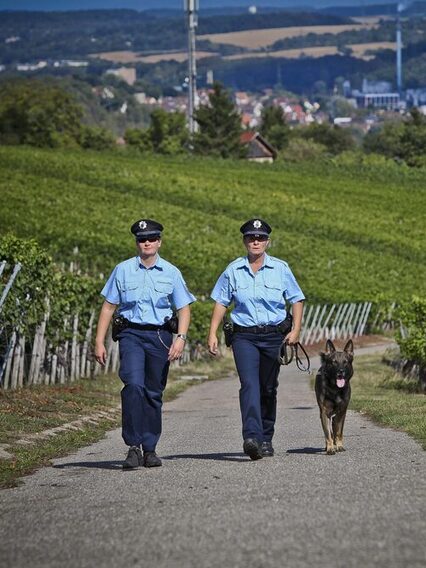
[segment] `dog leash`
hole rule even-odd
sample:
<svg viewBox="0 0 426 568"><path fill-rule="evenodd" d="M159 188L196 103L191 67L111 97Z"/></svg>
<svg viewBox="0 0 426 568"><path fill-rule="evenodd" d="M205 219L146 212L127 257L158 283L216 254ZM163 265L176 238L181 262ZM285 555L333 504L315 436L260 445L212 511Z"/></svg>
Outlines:
<svg viewBox="0 0 426 568"><path fill-rule="evenodd" d="M310 365L310 359L305 349L302 344L298 342L293 345L291 345L284 341L281 346L278 359L281 365L286 365L290 364L293 360L295 358L296 365L299 370L311 374ZM299 354L299 348L303 353L306 360L306 365L302 360Z"/></svg>

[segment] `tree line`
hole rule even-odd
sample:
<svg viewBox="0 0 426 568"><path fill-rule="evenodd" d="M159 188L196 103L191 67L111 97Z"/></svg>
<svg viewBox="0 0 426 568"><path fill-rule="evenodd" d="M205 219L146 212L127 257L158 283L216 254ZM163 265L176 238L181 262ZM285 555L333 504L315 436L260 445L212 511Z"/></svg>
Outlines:
<svg viewBox="0 0 426 568"><path fill-rule="evenodd" d="M287 121L281 106L266 106L262 111L259 133L277 150L278 157L292 161L314 160L348 151L362 151L368 154L381 154L387 158L402 161L411 166L426 166L426 117L415 107L403 120L399 117L370 130L358 144L352 130L327 123L313 123L307 126L291 126ZM80 147L84 149L104 150L116 148L116 139L112 132L105 128L83 124L83 110L72 95L56 85L37 81L23 80L0 84L0 145L27 145L41 147ZM124 137L127 147L132 150L144 153L157 153L169 155L192 152L201 155L223 158L244 158L247 154L247 147L240 142L243 129L240 115L228 92L222 84L215 83L209 95L209 103L201 106L194 112L198 128L192 138L188 132L185 114L178 112L169 113L162 109L156 109L151 112L149 126L145 128L127 128Z"/></svg>
<svg viewBox="0 0 426 568"><path fill-rule="evenodd" d="M9 64L19 61L23 62L38 59L53 59L83 56L96 52L128 49L146 51L185 49L187 42L187 35L185 18L183 9L179 17L174 16L160 18L154 14L129 10L88 10L67 12L3 12L0 21L0 63ZM272 12L274 13L209 16L200 16L198 34L220 33L254 29L296 26L342 24L350 21L345 18L322 14L305 12ZM5 43L6 39L11 37L20 38L16 41ZM210 47L205 43L204 48Z"/></svg>

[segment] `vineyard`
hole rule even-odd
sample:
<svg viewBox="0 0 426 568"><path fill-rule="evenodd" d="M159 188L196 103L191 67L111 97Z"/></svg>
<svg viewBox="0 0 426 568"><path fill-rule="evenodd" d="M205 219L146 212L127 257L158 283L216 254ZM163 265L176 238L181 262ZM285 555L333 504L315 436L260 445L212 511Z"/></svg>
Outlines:
<svg viewBox="0 0 426 568"><path fill-rule="evenodd" d="M414 294L425 296L426 262L424 216L426 205L426 172L388 164L354 164L343 157L340 161L300 166L282 163L267 166L235 161L149 156L115 152L110 154L3 147L0 151L1 178L0 183L0 255L9 268L3 273L3 286L16 262L23 264L2 311L3 370L9 370L10 384L52 383L92 372L94 363L89 346L101 301L98 291L116 263L135 254L129 227L139 217L155 218L165 225L162 255L181 268L189 286L200 299L194 306L190 337L204 341L211 307L208 297L218 275L232 259L244 253L239 228L243 221L259 215L273 226L271 254L287 260L294 271L311 305L371 302L384 304L408 299ZM66 370L65 362L72 352L80 353L77 363ZM44 361L39 374L34 370L34 360ZM8 345L9 363L4 357ZM15 365L11 364L12 346ZM23 379L27 367L29 379Z"/></svg>
<svg viewBox="0 0 426 568"><path fill-rule="evenodd" d="M244 252L238 230L243 221L254 216L264 217L273 226L271 255L288 260L309 300L317 302L374 300L380 297L392 300L410 297L412 293L424 294L426 284L426 261L424 217L426 209L426 172L397 166L367 167L326 163L319 166L276 164L269 167L241 162L185 158L170 158L40 150L2 147L0 151L1 178L0 183L0 234L11 233L20 238L33 238L52 255L56 263L73 263L85 273L107 276L116 263L135 253L129 227L135 219L146 216L160 220L165 226L162 255L180 267L191 289L200 296L208 295L218 275L229 261Z"/></svg>

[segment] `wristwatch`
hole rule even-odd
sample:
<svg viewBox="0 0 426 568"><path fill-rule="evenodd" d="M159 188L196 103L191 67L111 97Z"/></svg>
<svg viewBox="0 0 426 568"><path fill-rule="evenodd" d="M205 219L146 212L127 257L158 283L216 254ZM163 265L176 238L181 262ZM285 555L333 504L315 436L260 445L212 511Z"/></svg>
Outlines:
<svg viewBox="0 0 426 568"><path fill-rule="evenodd" d="M177 334L177 338L181 338L185 343L187 339L187 335L182 333L178 333L180 334Z"/></svg>

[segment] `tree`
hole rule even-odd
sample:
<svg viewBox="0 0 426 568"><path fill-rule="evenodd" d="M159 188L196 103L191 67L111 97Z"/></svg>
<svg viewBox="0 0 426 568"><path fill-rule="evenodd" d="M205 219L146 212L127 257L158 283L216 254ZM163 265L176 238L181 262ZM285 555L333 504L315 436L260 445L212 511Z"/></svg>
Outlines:
<svg viewBox="0 0 426 568"><path fill-rule="evenodd" d="M100 151L115 148L115 139L111 131L104 128L98 127L82 126L81 133L79 141L80 145L85 149L91 149Z"/></svg>
<svg viewBox="0 0 426 568"><path fill-rule="evenodd" d="M268 106L263 109L261 117L262 120L261 125L260 132L272 146L278 150L284 149L288 145L290 137L290 129L286 122L285 116L281 106Z"/></svg>
<svg viewBox="0 0 426 568"><path fill-rule="evenodd" d="M355 143L350 131L335 125L314 123L299 130L301 136L306 139L310 139L319 144L324 145L331 154L338 154L344 151L352 149Z"/></svg>
<svg viewBox="0 0 426 568"><path fill-rule="evenodd" d="M247 150L241 143L240 139L242 131L241 118L235 106L224 87L220 83L214 82L213 89L209 96L209 104L202 106L195 111L195 118L198 124L199 130L194 136L194 152L201 154L229 158L233 157L238 158L243 157Z"/></svg>
<svg viewBox="0 0 426 568"><path fill-rule="evenodd" d="M175 154L183 152L188 142L189 135L186 126L186 118L184 114L179 112L167 112L162 109L156 109L151 114L151 124L148 130L151 142L155 151L164 154Z"/></svg>
<svg viewBox="0 0 426 568"><path fill-rule="evenodd" d="M55 85L32 79L10 81L0 85L0 142L8 144L27 144L42 147L77 146L81 133L81 121L83 114L82 109L69 94Z"/></svg>
<svg viewBox="0 0 426 568"><path fill-rule="evenodd" d="M410 111L410 115L406 120L397 122L395 121L385 123L383 127L369 132L364 138L363 149L368 153L375 152L395 159L404 160L409 166L420 166L425 165L426 147L426 119L416 107Z"/></svg>
<svg viewBox="0 0 426 568"><path fill-rule="evenodd" d="M128 146L133 147L137 149L141 152L153 152L153 147L149 133L148 129L143 130L141 129L131 128L133 129L127 129L124 135L125 142Z"/></svg>
<svg viewBox="0 0 426 568"><path fill-rule="evenodd" d="M189 138L188 131L186 127L186 119L184 114L179 112L168 113L162 109L156 109L151 114L151 125L146 130L138 129L127 129L124 137L127 144L134 147L143 152L153 151L163 154L175 154L182 153L187 146Z"/></svg>

